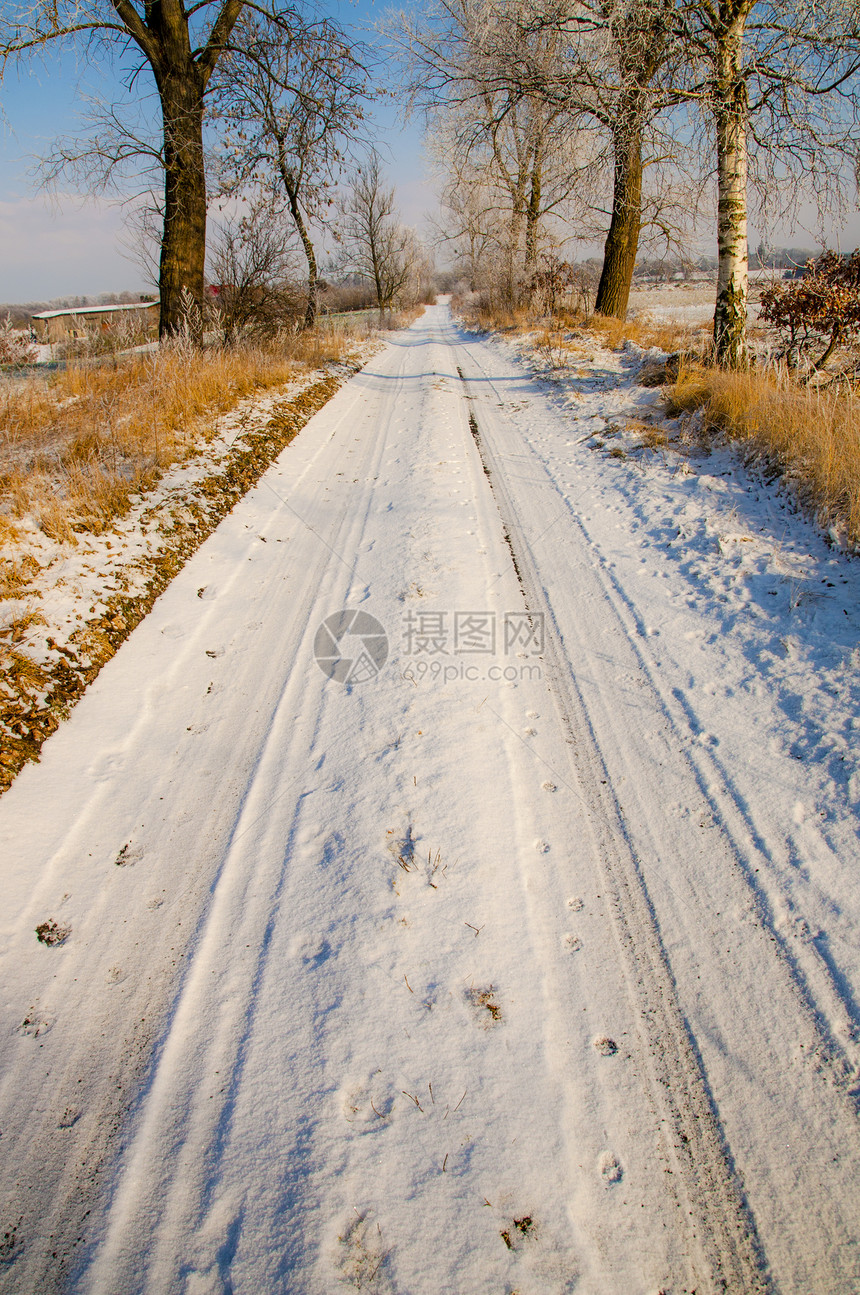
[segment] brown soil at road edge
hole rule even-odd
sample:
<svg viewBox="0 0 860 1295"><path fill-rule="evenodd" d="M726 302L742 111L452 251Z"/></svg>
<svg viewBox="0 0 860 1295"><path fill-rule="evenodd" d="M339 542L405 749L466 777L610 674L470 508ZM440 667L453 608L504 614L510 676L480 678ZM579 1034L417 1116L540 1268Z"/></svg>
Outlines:
<svg viewBox="0 0 860 1295"><path fill-rule="evenodd" d="M0 794L7 790L22 767L30 761L38 761L41 746L65 718L104 665L108 662L191 556L308 422L362 366L354 363L316 381L289 400L280 403L262 429L247 433L215 472L190 487L180 509L174 509L158 550L130 564L125 573L128 586L134 579L135 592L118 591L105 598L103 612L80 625L65 647L48 638L47 643L58 654L54 661L40 665L10 644L0 644L0 652L6 658L0 688Z"/></svg>

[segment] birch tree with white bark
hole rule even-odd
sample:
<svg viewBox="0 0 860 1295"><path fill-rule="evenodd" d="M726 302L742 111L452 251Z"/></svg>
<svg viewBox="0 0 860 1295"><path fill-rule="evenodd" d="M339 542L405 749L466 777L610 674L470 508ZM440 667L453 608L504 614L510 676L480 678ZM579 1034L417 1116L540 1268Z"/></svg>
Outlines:
<svg viewBox="0 0 860 1295"><path fill-rule="evenodd" d="M857 78L860 54L856 31L841 4L818 0L800 0L787 4L763 3L759 0L696 0L683 14L683 39L689 55L687 98L702 105L713 123L717 200L718 285L714 320L714 351L719 364L737 369L748 363L747 328L749 286L748 195L751 170L788 193L815 192L824 205L838 195L857 125Z"/></svg>

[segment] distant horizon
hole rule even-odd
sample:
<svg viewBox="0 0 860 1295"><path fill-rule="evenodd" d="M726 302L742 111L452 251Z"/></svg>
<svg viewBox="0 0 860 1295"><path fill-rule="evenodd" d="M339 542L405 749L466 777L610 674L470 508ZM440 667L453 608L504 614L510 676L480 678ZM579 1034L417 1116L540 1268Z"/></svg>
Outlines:
<svg viewBox="0 0 860 1295"><path fill-rule="evenodd" d="M158 301L157 288L142 288L126 287L115 291L91 292L85 291L59 294L52 298L32 297L26 300L0 301L0 313L13 310L27 311L36 306L46 309L96 309L100 306L136 304L117 300L123 296ZM768 248L769 254L798 253L797 264L802 264L808 257L819 255L823 247L800 247L789 244ZM757 272L761 267L755 263L756 257L755 249L750 249L750 273ZM598 259L593 255L578 257L574 261L584 262ZM637 264L634 276L638 273L641 264L655 258L643 257ZM667 257L667 267L682 264ZM449 273L449 267L439 266L438 273ZM716 277L716 257L714 266L707 271Z"/></svg>

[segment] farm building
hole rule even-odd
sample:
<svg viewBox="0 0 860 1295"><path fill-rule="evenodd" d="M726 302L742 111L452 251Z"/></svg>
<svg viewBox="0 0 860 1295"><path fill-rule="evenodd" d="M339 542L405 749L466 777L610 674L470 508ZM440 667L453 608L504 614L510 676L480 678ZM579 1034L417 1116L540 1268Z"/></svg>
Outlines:
<svg viewBox="0 0 860 1295"><path fill-rule="evenodd" d="M78 337L94 331L107 332L128 326L146 331L157 327L159 315L159 301L154 301L43 311L33 316L32 325L38 341L45 342L64 341L71 337Z"/></svg>

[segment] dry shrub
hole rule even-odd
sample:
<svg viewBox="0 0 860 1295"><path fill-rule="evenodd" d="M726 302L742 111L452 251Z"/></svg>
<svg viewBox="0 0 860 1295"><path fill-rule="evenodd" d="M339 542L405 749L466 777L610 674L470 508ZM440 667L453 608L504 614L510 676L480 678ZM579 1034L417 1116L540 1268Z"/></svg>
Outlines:
<svg viewBox="0 0 860 1295"><path fill-rule="evenodd" d="M245 397L284 384L301 373L346 356L352 340L332 330L318 329L287 338L269 346L220 348L199 351L181 341L148 353L117 357L104 366L77 365L46 379L40 376L8 386L0 395L0 499L7 526L14 528L14 518L31 514L46 533L58 539L73 539L77 531L101 532L128 509L132 495L154 484L162 470L190 456L216 433L216 419Z"/></svg>
<svg viewBox="0 0 860 1295"><path fill-rule="evenodd" d="M492 301L484 301L480 300L467 306L462 306L455 299L453 308L470 323L483 330L500 332L521 331L529 331L534 325L534 319L524 307L515 308Z"/></svg>
<svg viewBox="0 0 860 1295"><path fill-rule="evenodd" d="M702 410L700 430L706 436L716 430L747 447L751 456L787 476L803 504L824 524L840 527L851 545L860 545L860 397L850 390L832 388L823 390L799 385L784 370L736 372L693 366L683 370L675 387L667 393L667 410L672 415Z"/></svg>
<svg viewBox="0 0 860 1295"><path fill-rule="evenodd" d="M411 306L403 308L395 312L391 317L389 326L393 329L399 329L408 327L424 314L425 304L416 304Z"/></svg>
<svg viewBox="0 0 860 1295"><path fill-rule="evenodd" d="M569 309L559 309L551 316L535 314L524 307L513 308L501 305L481 302L464 308L455 302L454 307L472 323L485 330L500 332L533 332L539 330L543 344L559 345L562 332L574 333L581 340L584 333L610 349L620 350L629 341L647 349L658 347L668 353L680 351L701 356L707 346L707 336L702 329L679 323L666 323L637 318L626 320Z"/></svg>

